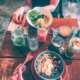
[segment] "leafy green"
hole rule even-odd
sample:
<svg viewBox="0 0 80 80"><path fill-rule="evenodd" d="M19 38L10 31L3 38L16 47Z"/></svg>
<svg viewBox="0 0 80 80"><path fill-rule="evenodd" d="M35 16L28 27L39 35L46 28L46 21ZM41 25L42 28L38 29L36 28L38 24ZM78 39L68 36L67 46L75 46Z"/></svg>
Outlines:
<svg viewBox="0 0 80 80"><path fill-rule="evenodd" d="M55 74L54 69L54 68L50 71L52 71L52 76L54 76L54 72Z"/></svg>
<svg viewBox="0 0 80 80"><path fill-rule="evenodd" d="M36 10L31 10L33 11L29 12L29 15L28 15L30 19L34 25L35 26L39 28L40 28L44 27L40 24L42 23L38 23L37 21L39 18L43 18L44 20L44 15L39 12Z"/></svg>
<svg viewBox="0 0 80 80"><path fill-rule="evenodd" d="M33 11L29 12L29 18L32 20L36 20L37 18L40 14L41 13L35 10L31 10Z"/></svg>
<svg viewBox="0 0 80 80"><path fill-rule="evenodd" d="M74 47L74 42L71 42L72 47Z"/></svg>
<svg viewBox="0 0 80 80"><path fill-rule="evenodd" d="M22 37L18 37L20 38L16 39L16 44L18 45L22 45L24 43L24 39Z"/></svg>

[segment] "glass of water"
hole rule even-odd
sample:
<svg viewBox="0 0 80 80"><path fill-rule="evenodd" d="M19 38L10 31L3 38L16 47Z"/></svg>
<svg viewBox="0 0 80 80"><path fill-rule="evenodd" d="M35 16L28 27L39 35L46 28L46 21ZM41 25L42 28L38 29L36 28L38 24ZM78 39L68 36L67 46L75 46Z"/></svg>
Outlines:
<svg viewBox="0 0 80 80"><path fill-rule="evenodd" d="M28 36L27 35L28 44L31 51L36 51L38 48L38 38L34 38L36 37L32 38Z"/></svg>
<svg viewBox="0 0 80 80"><path fill-rule="evenodd" d="M38 40L37 29L31 29L31 27L28 31L27 39L30 50L34 52L35 51L38 49Z"/></svg>

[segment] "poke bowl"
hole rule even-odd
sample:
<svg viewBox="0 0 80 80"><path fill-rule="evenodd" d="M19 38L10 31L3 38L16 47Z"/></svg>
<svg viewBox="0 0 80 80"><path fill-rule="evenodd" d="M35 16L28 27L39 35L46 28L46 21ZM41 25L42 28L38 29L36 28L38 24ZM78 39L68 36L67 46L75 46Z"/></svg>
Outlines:
<svg viewBox="0 0 80 80"><path fill-rule="evenodd" d="M26 16L28 23L32 26L36 28L46 28L50 26L52 22L53 18L51 12L50 12L46 9L45 9L42 7L36 7L28 11Z"/></svg>
<svg viewBox="0 0 80 80"><path fill-rule="evenodd" d="M63 74L64 70L64 62L60 55L58 53L51 51L43 51L45 52L41 52L36 58L34 62L34 69L37 75L43 80L55 80L59 79L62 74Z"/></svg>

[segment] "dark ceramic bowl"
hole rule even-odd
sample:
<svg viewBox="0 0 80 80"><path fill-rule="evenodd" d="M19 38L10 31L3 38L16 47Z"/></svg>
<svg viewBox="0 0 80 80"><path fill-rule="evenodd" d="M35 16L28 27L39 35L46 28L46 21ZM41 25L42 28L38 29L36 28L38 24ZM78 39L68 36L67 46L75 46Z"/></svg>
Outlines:
<svg viewBox="0 0 80 80"><path fill-rule="evenodd" d="M55 80L59 79L62 74L64 71L64 62L62 58L58 53L51 51L43 51L45 52L41 52L36 58L34 62L34 69L37 75L43 80ZM55 76L52 72L53 76L48 77L41 74L37 71L37 63L38 65L37 60L42 56L44 55L42 54L51 54L51 55L56 57L56 59L61 61L60 65L60 69L57 74L57 71L56 74Z"/></svg>

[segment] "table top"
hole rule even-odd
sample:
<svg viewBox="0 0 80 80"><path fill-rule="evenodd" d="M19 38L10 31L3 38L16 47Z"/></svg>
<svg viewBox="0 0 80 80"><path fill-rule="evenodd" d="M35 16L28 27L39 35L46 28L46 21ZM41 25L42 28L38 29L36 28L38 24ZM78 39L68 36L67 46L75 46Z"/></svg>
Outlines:
<svg viewBox="0 0 80 80"><path fill-rule="evenodd" d="M25 57L30 50L29 49L27 45L26 48L27 49L23 49L19 50L21 49L18 50L17 48L15 48L11 41L10 36L10 31L14 30L17 26L18 27L18 25L17 25L13 22L11 21L9 25L8 30L6 34L2 49L0 52L0 58L1 56L0 61L0 80L9 80L12 73L16 66L20 63L24 61ZM80 76L78 76L80 73L80 61L78 60L72 60L74 61L70 60L65 60L66 64L66 72L64 77L64 74L61 78L61 80L80 80ZM55 28L59 27L63 25L66 25L72 27L78 27L78 24L76 19L71 19L65 18L67 19L58 18L54 18L52 23L51 28ZM50 35L51 32L49 31L50 33L48 35L47 39L45 43L40 43L40 45L38 51L35 53L40 53L42 51L47 50L47 49L52 37L51 33ZM28 70L26 73L27 76L28 74L28 80L34 80L33 76L31 72L31 69L29 68L31 64L32 60L27 66ZM78 55L75 55L76 58L80 58L80 54L76 54Z"/></svg>

